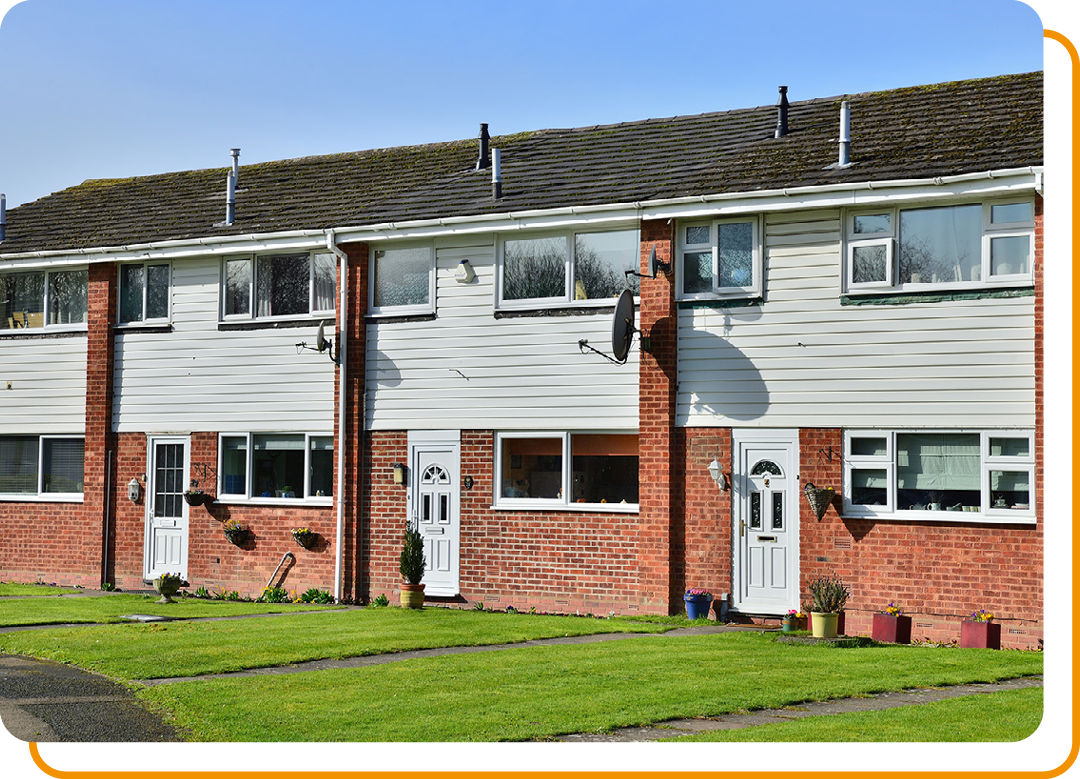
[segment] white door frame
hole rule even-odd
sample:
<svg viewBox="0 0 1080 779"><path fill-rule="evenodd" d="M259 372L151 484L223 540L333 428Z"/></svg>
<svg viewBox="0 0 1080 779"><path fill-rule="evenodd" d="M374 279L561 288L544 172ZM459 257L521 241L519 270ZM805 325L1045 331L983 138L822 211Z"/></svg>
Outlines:
<svg viewBox="0 0 1080 779"><path fill-rule="evenodd" d="M187 578L189 535L189 507L181 497L180 502L181 516L165 519L155 517L155 505L158 486L157 482L156 451L158 444L177 444L183 446L183 473L181 492L187 489L190 482L190 435L159 435L149 434L147 438L146 473L146 492L144 498L144 555L143 576L144 580L151 580L164 571L155 569L153 556L154 552L154 531L155 523L160 524L172 522L174 527L180 528L180 539L179 560L174 564L165 567L170 573L180 573L181 577Z"/></svg>
<svg viewBox="0 0 1080 779"><path fill-rule="evenodd" d="M441 574L435 574L432 570L434 561L429 554L428 571L424 578L425 594L443 597L453 597L460 594L460 531L461 527L460 506L460 431L408 431L409 481L407 492L407 516L410 523L417 520L421 510L419 503L422 474L420 464L422 455L437 455L449 473L449 509L451 521L447 526L439 527L437 522L430 527L421 526L420 531L427 545L442 542L448 542L448 571Z"/></svg>
<svg viewBox="0 0 1080 779"><path fill-rule="evenodd" d="M732 609L750 614L781 615L800 605L799 565L799 431L795 429L733 429L732 434L733 461L732 530ZM754 464L746 462L748 450L765 446L786 450L785 461L776 462L783 471L785 494L783 502L784 526L780 533L767 528L752 530L748 515L752 488L749 471ZM761 538L774 559L784 556L784 584L770 597L753 597L746 594L749 584L746 578L751 575L749 555L751 532L754 538Z"/></svg>

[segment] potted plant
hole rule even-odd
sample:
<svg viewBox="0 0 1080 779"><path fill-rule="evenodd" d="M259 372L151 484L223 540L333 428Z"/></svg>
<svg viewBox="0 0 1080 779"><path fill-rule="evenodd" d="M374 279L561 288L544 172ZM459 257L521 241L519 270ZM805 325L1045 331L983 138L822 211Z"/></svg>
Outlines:
<svg viewBox="0 0 1080 779"><path fill-rule="evenodd" d="M834 573L827 576L821 575L810 583L809 588L812 599L812 609L811 616L813 637L832 638L836 636L840 612L842 612L850 595L850 591L839 576Z"/></svg>
<svg viewBox="0 0 1080 779"><path fill-rule="evenodd" d="M179 573L172 573L166 572L157 577L153 583L155 589L162 597L156 602L161 603L174 603L171 596L177 593L180 588L189 586L188 584Z"/></svg>
<svg viewBox="0 0 1080 779"><path fill-rule="evenodd" d="M292 535L299 545L306 549L310 549L315 541L316 535L309 527L300 527L292 530Z"/></svg>
<svg viewBox="0 0 1080 779"><path fill-rule="evenodd" d="M214 498L199 488L199 481L192 480L190 484L190 489L183 493L184 500L188 505L195 506L202 506L212 502Z"/></svg>
<svg viewBox="0 0 1080 779"><path fill-rule="evenodd" d="M424 598L424 585L421 581L426 569L426 558L423 539L417 528L410 523L406 528L402 553L400 557L399 570L405 581L401 588L400 601L403 608L422 609Z"/></svg>
<svg viewBox="0 0 1080 779"><path fill-rule="evenodd" d="M805 616L801 611L794 609L790 609L782 619L782 633L790 633L803 628Z"/></svg>
<svg viewBox="0 0 1080 779"><path fill-rule="evenodd" d="M699 588L689 588L684 595L685 608L689 619L693 619L708 618L713 598L711 594L707 590Z"/></svg>
<svg viewBox="0 0 1080 779"><path fill-rule="evenodd" d="M903 615L902 609L891 601L882 612L873 614L872 636L873 640L878 642L908 644L911 639L911 618Z"/></svg>
<svg viewBox="0 0 1080 779"><path fill-rule="evenodd" d="M232 519L224 522L222 528L227 540L231 543L238 546L243 543L247 535L249 529L247 525Z"/></svg>
<svg viewBox="0 0 1080 779"><path fill-rule="evenodd" d="M1001 625L993 622L994 616L991 612L980 609L972 614L969 620L961 621L961 648L979 648L1000 649L1000 641Z"/></svg>

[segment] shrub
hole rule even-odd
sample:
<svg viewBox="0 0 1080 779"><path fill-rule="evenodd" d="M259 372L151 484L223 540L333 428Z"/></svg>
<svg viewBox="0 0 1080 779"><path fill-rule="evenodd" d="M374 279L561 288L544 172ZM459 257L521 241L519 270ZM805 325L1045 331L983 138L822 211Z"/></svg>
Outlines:
<svg viewBox="0 0 1080 779"><path fill-rule="evenodd" d="M406 582L413 585L420 584L426 567L426 559L422 537L416 527L410 524L405 531L403 548L400 559L399 571Z"/></svg>
<svg viewBox="0 0 1080 779"><path fill-rule="evenodd" d="M385 594L380 594L372 601L371 605L380 608L389 606L389 600Z"/></svg>
<svg viewBox="0 0 1080 779"><path fill-rule="evenodd" d="M813 611L820 613L838 613L843 610L850 595L850 591L844 584L841 578L833 573L827 576L819 576L809 584L809 588L813 603Z"/></svg>
<svg viewBox="0 0 1080 779"><path fill-rule="evenodd" d="M300 596L300 601L304 603L325 604L334 602L333 596L327 591L316 588L310 588Z"/></svg>

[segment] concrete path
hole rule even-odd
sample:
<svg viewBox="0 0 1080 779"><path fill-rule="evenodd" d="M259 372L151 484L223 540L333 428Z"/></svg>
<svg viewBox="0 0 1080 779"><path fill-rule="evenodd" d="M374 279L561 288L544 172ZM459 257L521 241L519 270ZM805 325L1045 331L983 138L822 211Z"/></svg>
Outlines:
<svg viewBox="0 0 1080 779"><path fill-rule="evenodd" d="M141 701L127 687L102 676L71 666L27 657L0 655L0 720L15 737L26 741L47 742L146 741L182 741L181 735ZM729 715L707 719L673 720L648 727L622 729L609 734L574 734L556 738L568 742L616 742L649 741L712 730L741 728L804 717L914 705L958 696L1043 685L1041 676L989 684L977 684L880 694L875 696L805 704L781 709ZM756 630L761 628L729 625L679 628L663 634L605 634L535 640L520 643L470 647L453 647L333 660L320 660L292 665L194 677L142 680L135 683L150 686L200 679L289 674L335 668L353 668L417 658L512 649L532 646L586 644L607 641Z"/></svg>

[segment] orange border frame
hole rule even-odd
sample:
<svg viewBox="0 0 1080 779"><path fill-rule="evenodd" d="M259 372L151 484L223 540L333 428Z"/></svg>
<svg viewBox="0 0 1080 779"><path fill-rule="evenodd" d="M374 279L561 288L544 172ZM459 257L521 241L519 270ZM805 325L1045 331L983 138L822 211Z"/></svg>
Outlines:
<svg viewBox="0 0 1080 779"><path fill-rule="evenodd" d="M244 779L295 779L299 777L393 776L397 779L431 779L430 771L375 770L247 770L235 771L199 770L183 771L186 777ZM27 743L33 763L46 775L58 779L142 779L148 772L143 770L59 770L44 762L36 740ZM1080 750L1077 746L1077 731L1076 702L1077 684L1075 677L1071 692L1074 696L1074 716L1072 720L1072 746L1064 763L1050 770L1010 771L1009 776L1024 777L1060 777L1076 763ZM1042 35L1063 45L1072 60L1072 126L1075 131L1080 110L1077 100L1077 71L1080 61L1076 46L1060 32L1044 29ZM463 774L488 777L553 775L564 771L516 771L487 770L483 771L439 771L444 776ZM607 771L588 771L591 777L610 777L657 776L657 771ZM1080 299L1080 274L1077 270L1076 243L1072 252L1072 300ZM998 772L991 770L948 771L949 776L982 778ZM899 779L922 771L901 770L876 773L878 777ZM754 776L786 778L792 775L792 770L764 770ZM1072 602L1080 602L1080 581L1072 576ZM1072 225L1080 224L1080 207L1075 197L1072 203ZM867 771L830 770L829 774L842 776L861 775ZM1076 184L1077 159L1074 154L1070 176L1072 184ZM1080 425L1075 416L1072 422L1072 440L1076 441ZM1075 534L1072 543L1072 559L1076 560L1078 541ZM1072 645L1072 668L1076 669L1077 647ZM744 773L743 768L728 771L718 770L706 773ZM1074 387L1077 371L1076 360L1074 356Z"/></svg>

